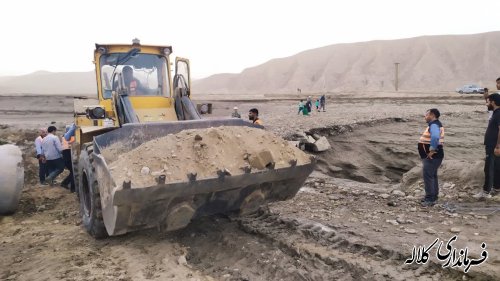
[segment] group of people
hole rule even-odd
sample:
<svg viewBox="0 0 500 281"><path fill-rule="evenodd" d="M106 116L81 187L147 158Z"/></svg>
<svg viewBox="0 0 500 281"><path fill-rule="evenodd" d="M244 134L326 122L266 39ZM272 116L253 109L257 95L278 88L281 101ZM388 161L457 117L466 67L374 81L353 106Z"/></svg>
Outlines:
<svg viewBox="0 0 500 281"><path fill-rule="evenodd" d="M427 207L435 205L438 199L439 192L438 177L437 173L444 156L443 143L444 145L444 128L441 122L439 121L440 113L438 109L434 108L428 110L425 115L425 120L428 124L418 143L418 149L423 165L423 177L425 189L425 197L421 199L422 206ZM495 195L500 193L500 93L495 93L489 94L487 88L484 95L489 113L489 119L487 128L484 136L485 154L484 172L485 178L482 191L472 196L477 199L484 198L490 198ZM500 90L500 76L496 81L497 90Z"/></svg>
<svg viewBox="0 0 500 281"><path fill-rule="evenodd" d="M39 135L35 140L36 157L39 163L39 179L41 185L55 185L55 179L63 172L65 168L69 170L68 176L61 182L61 186L68 189L73 193L75 190L75 185L73 175L71 156L71 145L74 141L74 134L76 127L74 124L66 126L66 133L61 138L56 135L58 129L54 126L50 126L47 128L39 128Z"/></svg>
<svg viewBox="0 0 500 281"><path fill-rule="evenodd" d="M249 110L248 117L250 121L252 121L253 124L255 124L263 126L263 122L262 121L259 117L259 112L257 108L252 108ZM232 118L241 118L241 114L238 111L238 107L235 106L233 109L234 110L231 115Z"/></svg>
<svg viewBox="0 0 500 281"><path fill-rule="evenodd" d="M61 138L56 135L57 129L54 125L47 128L39 128L39 135L35 141L36 157L39 163L39 179L41 185L55 185L55 179L63 172L65 168L68 169L69 173L65 179L59 184L63 187L68 189L72 192L75 192L75 187L71 157L71 145L75 140L74 136L76 128L75 124L66 126L66 133ZM249 109L248 118L254 124L263 125L262 121L259 117L259 111L255 108ZM233 118L241 118L241 116L238 112L238 108L234 106Z"/></svg>
<svg viewBox="0 0 500 281"><path fill-rule="evenodd" d="M304 104L304 100L300 100L298 107L298 115L301 113L306 116L310 116L308 115L313 111L312 98L313 97L309 96ZM325 108L326 98L323 94L320 98L315 101L315 105L317 112L321 111L325 112Z"/></svg>

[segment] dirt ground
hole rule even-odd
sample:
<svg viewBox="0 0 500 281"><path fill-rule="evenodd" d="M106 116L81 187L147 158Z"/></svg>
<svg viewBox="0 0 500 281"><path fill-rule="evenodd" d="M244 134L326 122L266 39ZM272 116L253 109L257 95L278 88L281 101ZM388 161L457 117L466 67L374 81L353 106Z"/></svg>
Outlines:
<svg viewBox="0 0 500 281"><path fill-rule="evenodd" d="M248 217L213 216L194 221L186 228L165 234L153 229L95 241L82 228L76 196L59 187L48 188L37 185L37 162L33 157L35 128L53 123L61 128L72 119L70 97L34 97L24 98L0 97L0 142L12 142L21 146L25 154L26 179L19 210L14 215L0 218L0 280L500 280L500 200L477 201L471 197L482 184L483 135L487 120L484 103L479 96L463 96L448 94L382 94L370 97L357 94L327 97L327 112L314 112L311 117L297 115L297 100L275 99L228 101L214 101L214 112L206 118L230 116L233 106L238 106L244 118L250 108L257 107L267 129L289 140L294 132L310 131L327 137L333 148L329 151L317 154L317 167L296 197L289 201L275 203ZM418 202L424 192L420 174L421 166L416 150L416 142L424 128L423 113L431 107L438 107L443 114L440 119L446 127L445 160L440 170L440 203L432 208L421 208ZM479 260L484 241L488 255L487 260L464 273L464 266L451 268L436 257L434 247L426 264L404 264L411 257L414 246L429 246L437 238L445 243L455 235L457 239L452 246L458 251L467 248L471 259Z"/></svg>

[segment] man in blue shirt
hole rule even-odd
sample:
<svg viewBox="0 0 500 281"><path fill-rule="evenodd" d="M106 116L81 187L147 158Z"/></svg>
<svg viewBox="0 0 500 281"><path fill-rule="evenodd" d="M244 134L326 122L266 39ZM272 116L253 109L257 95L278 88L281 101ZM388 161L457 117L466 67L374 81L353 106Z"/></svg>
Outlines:
<svg viewBox="0 0 500 281"><path fill-rule="evenodd" d="M66 141L70 141L71 137L75 136L75 132L77 128L77 126L73 123L69 128L64 135L64 139L65 137Z"/></svg>
<svg viewBox="0 0 500 281"><path fill-rule="evenodd" d="M62 146L59 138L55 134L57 130L55 126L49 126L47 132L48 130L48 134L42 141L42 153L45 157L49 174L46 179L50 185L54 185L54 180L57 176L63 172L65 167L64 162L62 156Z"/></svg>
<svg viewBox="0 0 500 281"><path fill-rule="evenodd" d="M423 176L425 188L425 197L421 200L422 206L427 207L433 206L438 201L439 188L437 171L441 164L444 157L444 152L443 148L444 140L444 128L439 120L440 114L438 109L433 108L428 110L425 115L425 120L428 124L428 126L420 138L418 145L418 149L423 165Z"/></svg>

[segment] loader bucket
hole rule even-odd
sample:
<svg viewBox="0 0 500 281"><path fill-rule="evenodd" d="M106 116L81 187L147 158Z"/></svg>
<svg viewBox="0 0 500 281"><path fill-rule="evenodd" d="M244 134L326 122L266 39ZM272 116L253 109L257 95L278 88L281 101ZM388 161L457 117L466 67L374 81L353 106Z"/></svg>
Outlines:
<svg viewBox="0 0 500 281"><path fill-rule="evenodd" d="M222 172L212 178L196 179L196 176L186 175L185 182L165 182L165 176L158 176L156 185L150 186L132 186L132 182L116 182L113 178L105 159L101 152L108 146L127 140L127 145L123 145L123 153L128 152L144 142L188 129L192 129L225 126L240 126L261 127L238 119L205 119L199 120L165 123L127 124L121 128L105 133L94 138L93 163L99 187L104 222L108 235L117 235L141 229L156 227L168 231L183 228L194 218L206 215L236 213L245 214L257 210L260 206L269 202L285 200L293 198L314 168L314 157L308 164L298 165L296 161L291 161L289 167L276 169L272 167L257 171L250 170L238 175L228 175Z"/></svg>

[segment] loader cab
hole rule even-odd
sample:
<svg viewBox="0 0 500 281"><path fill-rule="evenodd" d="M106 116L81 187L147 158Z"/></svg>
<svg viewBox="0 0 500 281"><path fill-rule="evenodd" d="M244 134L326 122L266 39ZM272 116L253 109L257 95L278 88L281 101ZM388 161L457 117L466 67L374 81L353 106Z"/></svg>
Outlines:
<svg viewBox="0 0 500 281"><path fill-rule="evenodd" d="M129 123L145 123L170 122L199 119L201 118L190 98L191 94L189 68L189 60L181 58L176 58L175 63L170 62L171 46L141 45L137 39L130 44L97 44L94 53L94 59L97 88L97 99L75 99L74 104L75 124L81 129L76 132L76 138L80 144L92 141L94 136L119 128ZM98 109L105 112L98 119L89 114L89 109ZM175 70L172 74L171 67Z"/></svg>
<svg viewBox="0 0 500 281"><path fill-rule="evenodd" d="M142 123L201 119L190 99L189 61L187 59L177 58L175 64L174 80L171 76L169 56L173 49L169 46L152 46L140 45L138 40L131 45L102 45L96 44L94 55L95 60L99 102L105 109L106 115L117 121L115 125L121 126L127 123Z"/></svg>

